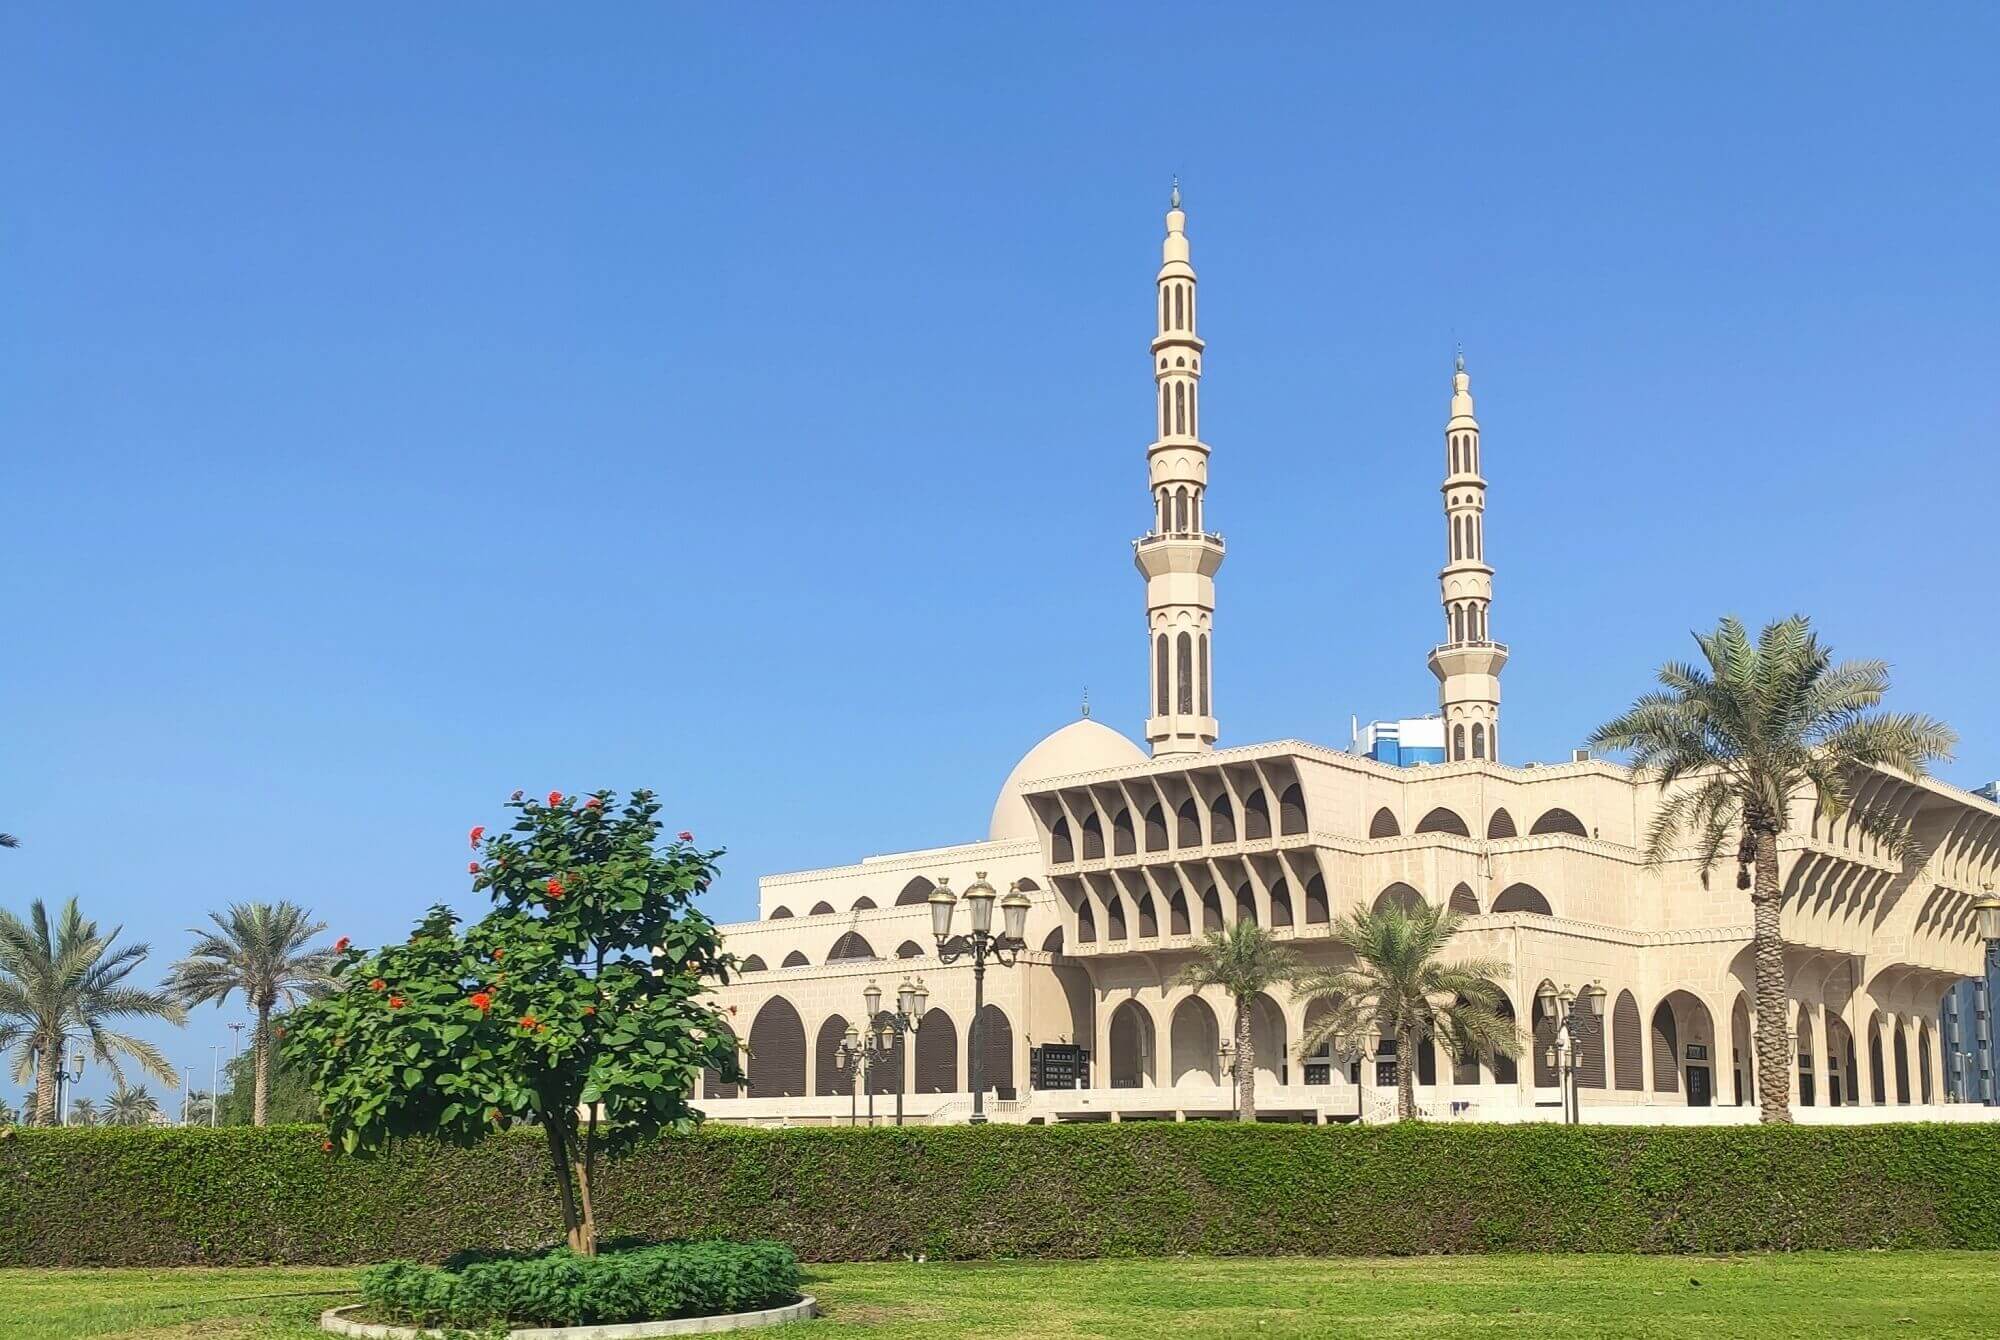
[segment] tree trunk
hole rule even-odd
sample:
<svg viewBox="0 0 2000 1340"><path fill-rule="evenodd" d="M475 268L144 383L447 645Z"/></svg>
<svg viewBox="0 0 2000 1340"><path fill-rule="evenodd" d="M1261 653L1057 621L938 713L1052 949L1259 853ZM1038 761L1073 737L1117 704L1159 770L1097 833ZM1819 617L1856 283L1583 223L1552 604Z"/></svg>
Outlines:
<svg viewBox="0 0 2000 1340"><path fill-rule="evenodd" d="M1255 1053L1251 1024L1251 1016L1247 1002L1239 999L1236 1017L1235 1075L1239 1121L1255 1122L1257 1118L1255 1090Z"/></svg>
<svg viewBox="0 0 2000 1340"><path fill-rule="evenodd" d="M1754 832L1753 947L1758 1034L1756 1045L1757 1083L1761 1122L1789 1124L1792 1120L1789 1104L1791 1064L1783 941L1781 931L1781 890L1778 873L1776 832L1759 829Z"/></svg>
<svg viewBox="0 0 2000 1340"><path fill-rule="evenodd" d="M271 1006L259 1001L257 1008L257 1019L253 1041L255 1057L253 1096L253 1125L259 1127L266 1125L267 1115L270 1015Z"/></svg>
<svg viewBox="0 0 2000 1340"><path fill-rule="evenodd" d="M62 1040L58 1039L53 1049L44 1040L37 1063L34 1125L47 1127L56 1124L58 1118L57 1093L57 1069L62 1063Z"/></svg>
<svg viewBox="0 0 2000 1340"><path fill-rule="evenodd" d="M1396 1034L1397 1115L1399 1121L1411 1119L1415 1114L1412 1059L1413 1041L1412 1031L1407 1027L1399 1027Z"/></svg>
<svg viewBox="0 0 2000 1340"><path fill-rule="evenodd" d="M576 1183L580 1209L577 1224L570 1236L570 1248L580 1255L593 1256L597 1253L597 1242L592 1191L587 1159L572 1158L571 1169Z"/></svg>
<svg viewBox="0 0 2000 1340"><path fill-rule="evenodd" d="M585 1252L582 1244L585 1240L583 1222L576 1200L572 1178L572 1163L567 1150L563 1125L550 1112L544 1111L541 1116L551 1158L565 1230L566 1245L582 1254L594 1254L594 1234L591 1240L591 1251Z"/></svg>

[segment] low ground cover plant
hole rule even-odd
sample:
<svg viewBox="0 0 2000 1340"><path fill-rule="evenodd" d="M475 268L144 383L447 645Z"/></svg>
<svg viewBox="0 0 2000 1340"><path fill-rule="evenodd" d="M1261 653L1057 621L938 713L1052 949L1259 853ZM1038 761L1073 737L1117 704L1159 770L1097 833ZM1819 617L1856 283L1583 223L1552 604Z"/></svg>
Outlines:
<svg viewBox="0 0 2000 1340"><path fill-rule="evenodd" d="M392 1321L428 1327L480 1329L501 1325L560 1326L628 1323L759 1310L791 1302L799 1296L800 1271L793 1251L779 1243L704 1240L631 1247L587 1256L562 1248L532 1255L490 1257L437 1267L398 1260L371 1267L362 1274L361 1290L371 1310Z"/></svg>

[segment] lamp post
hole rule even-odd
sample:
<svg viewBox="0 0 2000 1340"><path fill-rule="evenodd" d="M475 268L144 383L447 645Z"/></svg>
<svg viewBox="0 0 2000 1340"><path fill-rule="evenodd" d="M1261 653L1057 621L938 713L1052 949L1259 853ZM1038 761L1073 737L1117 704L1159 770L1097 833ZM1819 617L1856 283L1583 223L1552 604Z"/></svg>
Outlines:
<svg viewBox="0 0 2000 1340"><path fill-rule="evenodd" d="M882 992L873 980L869 982L863 993L867 1026L865 1031L849 1028L836 1055L837 1064L844 1064L843 1056L858 1060L857 1076L864 1077L878 1063L895 1063L902 1036L914 1034L919 1028L927 1005L928 992L921 980L905 978L898 986L896 1010L885 1016L881 1010ZM896 1093L896 1126L903 1126L904 1072L899 1066ZM869 1093L869 1118L873 1124L873 1089Z"/></svg>
<svg viewBox="0 0 2000 1340"><path fill-rule="evenodd" d="M62 1049L64 1043L59 1043L54 1068L56 1121L58 1125L67 1125L69 1087L82 1080L86 1057L80 1047L65 1056ZM30 1065L37 1073L43 1050L39 1047L30 1049Z"/></svg>
<svg viewBox="0 0 2000 1340"><path fill-rule="evenodd" d="M1606 991L1597 983L1588 983L1579 991L1566 985L1559 988L1546 981L1536 995L1545 1010L1556 1022L1555 1038L1547 1053L1549 1063L1557 1072L1563 1092L1565 1124L1580 1124L1580 1097L1576 1080L1576 1050L1581 1041L1595 1034L1600 1029Z"/></svg>
<svg viewBox="0 0 2000 1340"><path fill-rule="evenodd" d="M1993 1007L1990 983L2000 976L2000 896L1995 895L1993 884L1984 885L1982 894L1974 903L1978 933L1985 946L1984 972L1982 986L1990 1013ZM1987 1106L2000 1106L2000 1073L1996 1073L1984 1099ZM1989 1072L2000 1072L2000 1062L1988 1066ZM1989 1062L1992 1058L1993 1044L1989 1041Z"/></svg>
<svg viewBox="0 0 2000 1340"><path fill-rule="evenodd" d="M1000 933L993 931L993 910L997 895L981 870L963 897L969 912L969 932L955 936L952 932L952 921L958 898L949 890L947 880L941 877L929 901L940 963L951 964L968 955L972 957L974 980L973 1018L968 1033L973 1104L972 1125L987 1122L983 1105L983 1070L980 1035L985 967L989 958L1010 969L1025 946L1025 918L1031 902L1015 880L1005 897L999 899L1003 917Z"/></svg>

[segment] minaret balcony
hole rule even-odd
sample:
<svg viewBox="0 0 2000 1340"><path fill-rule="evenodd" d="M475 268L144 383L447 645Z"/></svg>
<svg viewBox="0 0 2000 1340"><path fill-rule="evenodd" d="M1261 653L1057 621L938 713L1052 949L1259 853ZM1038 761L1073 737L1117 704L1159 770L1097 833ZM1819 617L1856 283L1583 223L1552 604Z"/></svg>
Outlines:
<svg viewBox="0 0 2000 1340"><path fill-rule="evenodd" d="M1185 531L1149 534L1133 541L1136 567L1150 579L1171 574L1196 574L1210 578L1218 571L1227 549L1222 535L1203 532Z"/></svg>
<svg viewBox="0 0 2000 1340"><path fill-rule="evenodd" d="M1510 658L1507 644L1488 640L1464 640L1439 644L1433 648L1428 659L1432 672L1440 678L1457 675L1497 675Z"/></svg>

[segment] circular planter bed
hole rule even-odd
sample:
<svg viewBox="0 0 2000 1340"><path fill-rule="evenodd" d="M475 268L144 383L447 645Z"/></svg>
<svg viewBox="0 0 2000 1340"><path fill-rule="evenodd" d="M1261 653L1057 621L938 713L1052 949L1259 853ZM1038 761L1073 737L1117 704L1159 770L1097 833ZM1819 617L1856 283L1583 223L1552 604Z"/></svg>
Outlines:
<svg viewBox="0 0 2000 1340"><path fill-rule="evenodd" d="M508 1332L509 1340L648 1340L652 1337L707 1334L775 1326L809 1319L817 1315L816 1299L804 1295L792 1303L756 1311L645 1322L584 1326L516 1329ZM319 1316L320 1329L359 1340L413 1340L450 1336L454 1332L360 1321L349 1315L365 1310L367 1304L356 1304L327 1310Z"/></svg>

